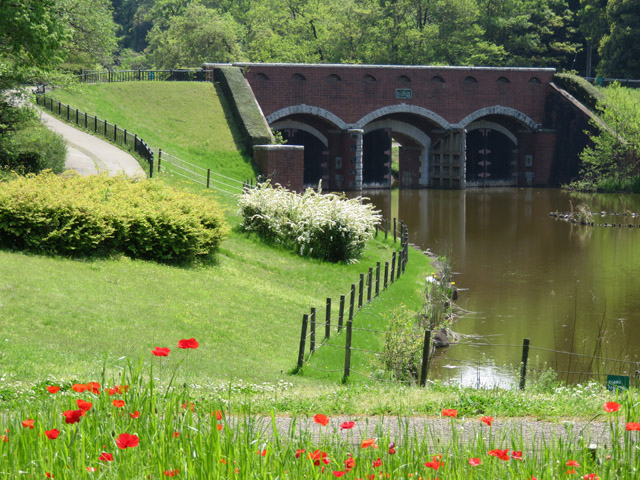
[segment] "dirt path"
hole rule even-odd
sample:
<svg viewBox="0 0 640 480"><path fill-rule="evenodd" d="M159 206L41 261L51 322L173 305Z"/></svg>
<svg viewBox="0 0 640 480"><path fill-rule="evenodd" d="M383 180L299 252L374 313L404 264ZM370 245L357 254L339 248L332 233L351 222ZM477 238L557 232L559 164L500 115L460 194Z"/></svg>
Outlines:
<svg viewBox="0 0 640 480"><path fill-rule="evenodd" d="M134 157L111 144L97 137L76 129L41 110L41 117L44 124L50 129L62 135L67 142L68 150L65 168L74 170L81 175L91 175L106 172L110 175L122 173L131 177L146 177L145 173L139 163Z"/></svg>

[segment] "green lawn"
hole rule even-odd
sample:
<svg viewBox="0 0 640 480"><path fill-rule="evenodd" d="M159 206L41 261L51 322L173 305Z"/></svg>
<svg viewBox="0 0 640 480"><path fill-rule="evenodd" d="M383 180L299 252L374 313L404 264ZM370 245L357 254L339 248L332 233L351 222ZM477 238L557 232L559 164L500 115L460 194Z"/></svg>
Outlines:
<svg viewBox="0 0 640 480"><path fill-rule="evenodd" d="M240 135L233 122L228 122L229 111L225 106L225 99L214 84L205 82L125 82L90 85L80 85L68 90L55 90L50 94L53 98L126 129L142 138L157 152L159 148L184 160L241 181L255 176L250 156L242 152L242 143Z"/></svg>

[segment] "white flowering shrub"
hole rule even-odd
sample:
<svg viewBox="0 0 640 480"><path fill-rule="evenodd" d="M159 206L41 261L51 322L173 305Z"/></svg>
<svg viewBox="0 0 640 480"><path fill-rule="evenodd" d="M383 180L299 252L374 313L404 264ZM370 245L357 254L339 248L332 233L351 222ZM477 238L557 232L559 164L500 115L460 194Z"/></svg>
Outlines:
<svg viewBox="0 0 640 480"><path fill-rule="evenodd" d="M297 194L279 186L273 187L270 183L266 182L244 192L239 199L239 214L244 218L240 227L246 231L255 232L264 239L285 245L296 250L302 256L309 256L334 262L351 260L359 257L363 251L366 241L372 238L376 224L380 223L381 215L369 204L363 203L361 198L348 199L342 195L317 193L310 188L302 194Z"/></svg>

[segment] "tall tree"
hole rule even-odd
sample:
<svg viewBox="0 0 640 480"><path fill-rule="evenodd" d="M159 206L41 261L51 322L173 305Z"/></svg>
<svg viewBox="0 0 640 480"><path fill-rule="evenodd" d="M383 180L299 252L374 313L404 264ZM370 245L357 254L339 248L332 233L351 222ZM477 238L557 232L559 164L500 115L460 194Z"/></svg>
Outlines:
<svg viewBox="0 0 640 480"><path fill-rule="evenodd" d="M607 14L610 24L610 33L603 37L599 50L601 61L598 69L602 74L615 77L640 78L640 0L610 0L607 6Z"/></svg>
<svg viewBox="0 0 640 480"><path fill-rule="evenodd" d="M157 68L164 68L195 67L205 62L229 62L242 59L242 53L238 39L241 33L240 28L229 14L221 14L200 4L195 3L187 6L183 13L169 18L166 23L170 26L165 30L161 28L163 24L157 23L148 34L150 56Z"/></svg>

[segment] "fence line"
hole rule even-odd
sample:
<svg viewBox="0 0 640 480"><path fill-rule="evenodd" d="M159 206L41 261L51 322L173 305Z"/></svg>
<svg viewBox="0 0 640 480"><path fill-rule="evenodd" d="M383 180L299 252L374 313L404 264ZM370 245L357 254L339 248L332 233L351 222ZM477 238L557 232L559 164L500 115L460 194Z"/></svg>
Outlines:
<svg viewBox="0 0 640 480"><path fill-rule="evenodd" d="M158 174L165 173L175 174L209 188L213 188L223 193L230 195L237 195L242 193L245 187L247 189L247 183L218 173L209 169L193 164L174 155L168 153L160 149L158 153ZM227 188L220 188L221 185ZM218 180L220 178L225 180Z"/></svg>
<svg viewBox="0 0 640 480"><path fill-rule="evenodd" d="M350 371L350 354L351 350L368 352L367 350L351 347L354 314L362 308L364 303L369 303L380 295L380 284L381 262L377 262L376 266L368 268L368 274L360 274L358 282L351 285L348 308L348 318L345 326L345 302L347 295L340 295L339 315L335 330L339 335L342 330L346 330L346 347L339 347L345 349L345 356L344 381L348 378ZM311 314L305 313L303 316L297 365L293 372L297 373L303 369L305 358L309 360L317 348L326 345L333 347L339 346L328 343L331 333L331 308L332 302L331 298L327 298L326 305L325 322L316 321L317 311L315 307L311 309ZM388 284L386 275L382 290L387 288L404 274L408 258L408 230L405 224L400 221L400 250L392 253L392 271L391 280ZM324 327L325 337L322 343L316 348L315 336L317 327ZM394 243L398 241L397 219L393 218L394 228ZM388 238L389 222L385 220L385 238ZM306 349L307 340L309 340L309 351L307 356ZM380 230L376 225L376 238ZM385 262L385 273L388 268L388 262ZM356 288L359 292L356 300ZM378 352L368 351L374 354Z"/></svg>
<svg viewBox="0 0 640 480"><path fill-rule="evenodd" d="M114 124L109 123L106 119L100 119L95 115L88 114L43 94L36 94L35 97L37 105L42 105L45 110L49 109L50 112L85 129L101 135L114 143L124 146L127 149L137 153L148 162L149 168L149 178L153 177L154 165L154 153L144 140L136 135L118 127Z"/></svg>
<svg viewBox="0 0 640 480"><path fill-rule="evenodd" d="M97 71L86 71L76 75L78 81L84 83L107 83L131 81L197 81L201 82L213 80L207 70L201 68L199 69L180 69L158 70L127 70L111 71L107 70Z"/></svg>

